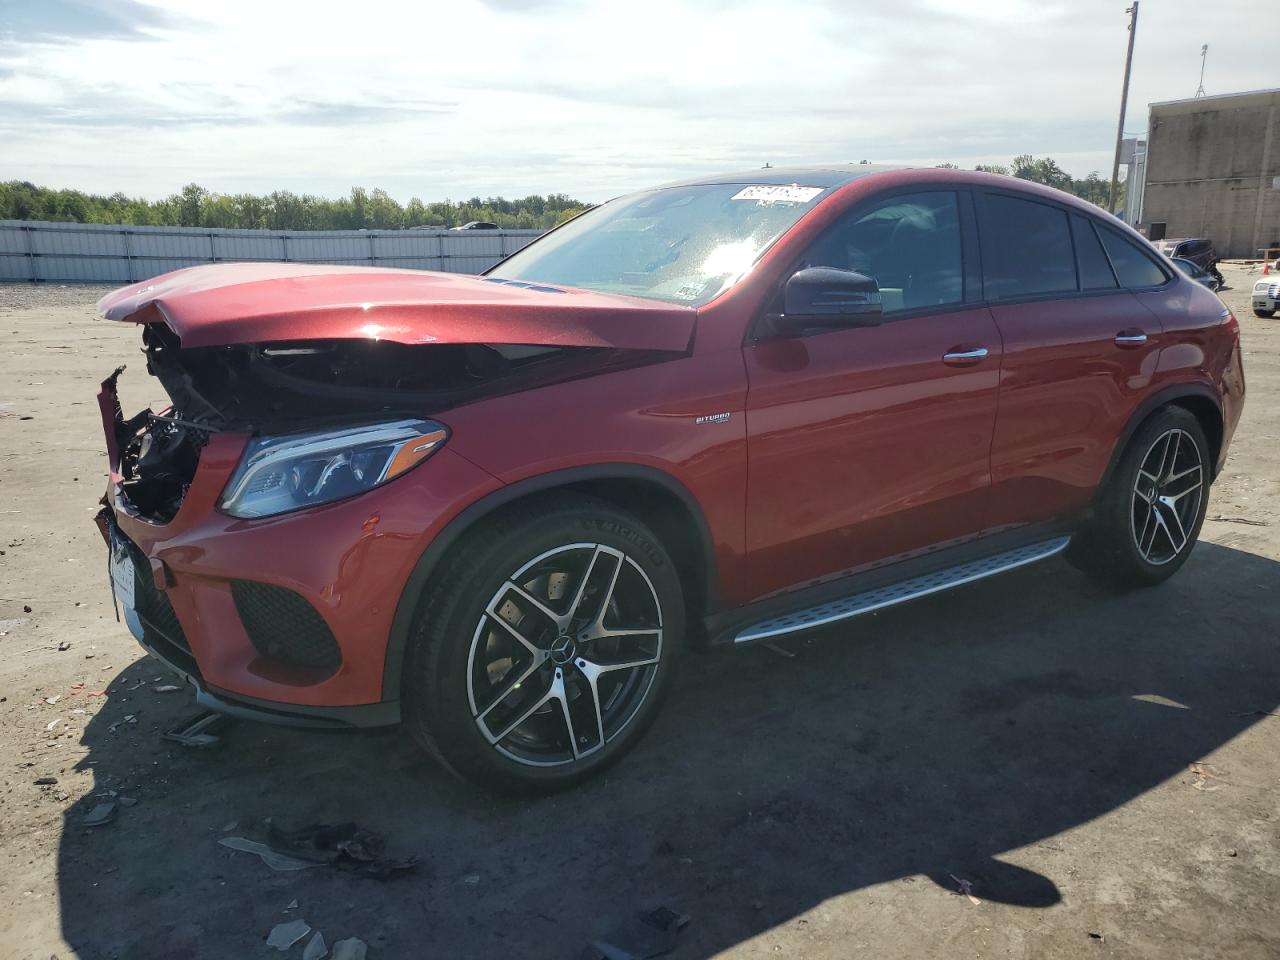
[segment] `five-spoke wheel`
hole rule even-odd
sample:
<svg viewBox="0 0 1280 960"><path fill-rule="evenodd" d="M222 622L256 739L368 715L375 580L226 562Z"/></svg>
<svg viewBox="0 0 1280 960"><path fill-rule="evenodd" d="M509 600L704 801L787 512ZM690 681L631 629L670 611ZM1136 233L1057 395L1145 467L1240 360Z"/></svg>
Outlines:
<svg viewBox="0 0 1280 960"><path fill-rule="evenodd" d="M1078 567L1110 586L1119 587L1156 584L1169 577L1186 561L1198 537L1207 504L1208 486L1212 477L1211 457L1203 426L1189 410L1170 405L1153 413L1134 433L1121 454L1094 507L1094 516L1073 538L1067 557Z"/></svg>
<svg viewBox="0 0 1280 960"><path fill-rule="evenodd" d="M515 570L490 598L472 636L468 665L470 709L482 736L498 750L516 762L539 765L570 764L599 750L625 728L650 691L663 650L662 612L657 593L641 566L621 551L605 544L578 542L551 549Z"/></svg>
<svg viewBox="0 0 1280 960"><path fill-rule="evenodd" d="M410 730L452 769L468 777L508 789L553 788L580 780L627 751L654 718L683 636L684 608L680 581L665 547L639 519L590 497L565 494L509 510L468 535L423 599L405 689L406 719Z"/></svg>
<svg viewBox="0 0 1280 960"><path fill-rule="evenodd" d="M1138 471L1133 488L1131 527L1135 545L1143 558L1149 563L1159 566L1174 560L1186 548L1198 517L1204 482L1204 467L1198 444L1184 429L1176 428L1166 431L1151 444Z"/></svg>

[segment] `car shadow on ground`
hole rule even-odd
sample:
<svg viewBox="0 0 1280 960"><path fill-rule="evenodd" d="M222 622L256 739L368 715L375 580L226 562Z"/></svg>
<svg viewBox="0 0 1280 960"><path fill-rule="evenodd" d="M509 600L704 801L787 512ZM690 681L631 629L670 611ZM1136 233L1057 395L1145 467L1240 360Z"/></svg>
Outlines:
<svg viewBox="0 0 1280 960"><path fill-rule="evenodd" d="M1260 585L1277 582L1278 563L1228 547L1201 544L1185 570L1162 587L1125 595L1107 593L1058 560L858 621L793 644L793 660L764 649L689 656L661 719L637 751L599 780L558 796L524 801L495 798L456 781L424 759L399 735L327 735L237 723L218 752L196 753L161 741L158 734L191 706L131 685L160 673L152 661L137 663L84 733L96 787L138 799L107 826L87 830L81 822L97 798L90 796L69 810L58 867L64 936L82 958L204 958L264 955L263 939L275 923L300 915L333 940L356 935L369 942L372 960L413 956L567 958L638 909L664 904L692 916L674 957L704 957L766 932L834 896L894 879L928 877L953 890L952 873L985 899L1042 909L1060 901L1059 879L1018 867L1009 853L1111 812L1230 740L1280 703L1275 610L1257 601ZM255 857L216 845L226 826L270 816L287 825L352 819L387 836L391 851L421 856L417 873L383 883L326 868L275 874Z"/></svg>

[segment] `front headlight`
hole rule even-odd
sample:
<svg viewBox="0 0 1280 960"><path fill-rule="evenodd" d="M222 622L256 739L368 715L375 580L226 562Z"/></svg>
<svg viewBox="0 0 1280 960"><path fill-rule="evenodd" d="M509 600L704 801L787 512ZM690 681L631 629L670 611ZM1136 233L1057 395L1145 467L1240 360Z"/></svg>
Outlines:
<svg viewBox="0 0 1280 960"><path fill-rule="evenodd" d="M1254 292L1265 292L1269 287L1271 281L1265 280L1260 280L1256 282L1255 281Z"/></svg>
<svg viewBox="0 0 1280 960"><path fill-rule="evenodd" d="M353 496L395 478L425 460L446 441L449 432L442 424L427 420L406 420L316 433L254 438L246 447L240 463L224 491L219 507L225 513L242 518L264 517Z"/></svg>

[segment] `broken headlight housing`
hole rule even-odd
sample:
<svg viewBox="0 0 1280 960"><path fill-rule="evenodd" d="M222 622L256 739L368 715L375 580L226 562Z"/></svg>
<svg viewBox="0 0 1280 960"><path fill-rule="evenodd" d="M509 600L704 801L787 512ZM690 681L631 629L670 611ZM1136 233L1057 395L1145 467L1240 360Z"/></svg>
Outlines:
<svg viewBox="0 0 1280 960"><path fill-rule="evenodd" d="M238 518L266 517L354 496L397 477L429 457L446 442L448 431L442 424L428 420L403 420L393 422L296 435L255 437L248 443L239 465L223 493L219 509Z"/></svg>

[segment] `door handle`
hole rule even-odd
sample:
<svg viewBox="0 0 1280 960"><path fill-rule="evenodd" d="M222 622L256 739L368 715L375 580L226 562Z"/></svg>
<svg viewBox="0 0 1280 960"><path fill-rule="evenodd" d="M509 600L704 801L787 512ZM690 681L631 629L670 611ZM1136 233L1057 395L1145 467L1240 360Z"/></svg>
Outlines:
<svg viewBox="0 0 1280 960"><path fill-rule="evenodd" d="M944 363L954 366L965 366L974 365L988 356L989 352L984 346L970 349L954 349L944 354L942 359Z"/></svg>
<svg viewBox="0 0 1280 960"><path fill-rule="evenodd" d="M1121 332L1115 336L1114 341L1117 346L1124 348L1132 348L1145 344L1148 339L1147 335L1139 329L1129 329Z"/></svg>

